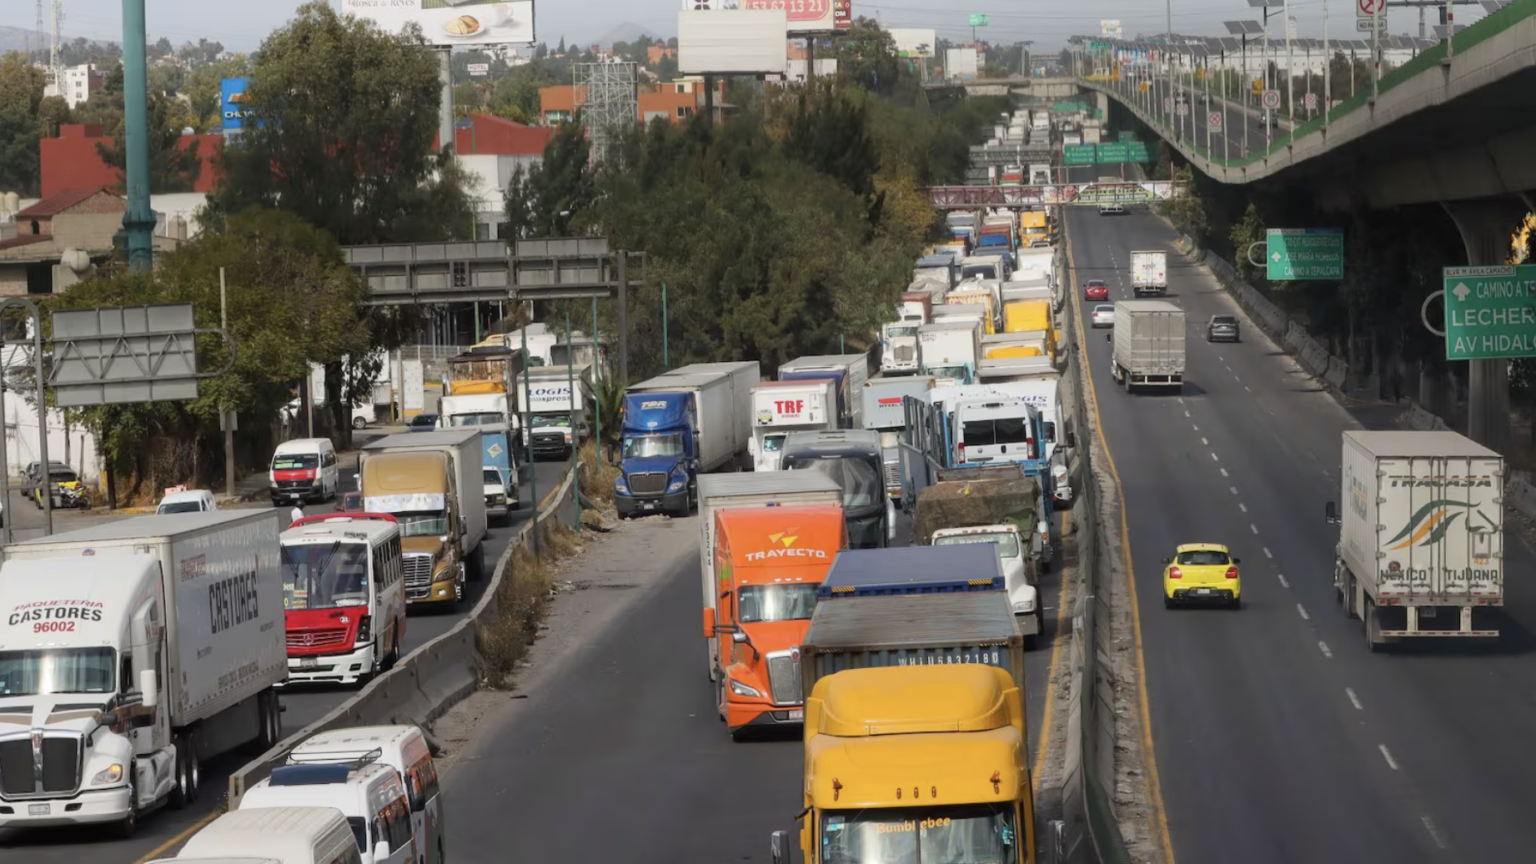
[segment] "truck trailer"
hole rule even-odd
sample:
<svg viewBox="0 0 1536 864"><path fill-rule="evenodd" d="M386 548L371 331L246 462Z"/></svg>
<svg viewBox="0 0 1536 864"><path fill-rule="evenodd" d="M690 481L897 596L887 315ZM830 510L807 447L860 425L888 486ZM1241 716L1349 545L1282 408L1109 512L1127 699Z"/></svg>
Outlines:
<svg viewBox="0 0 1536 864"><path fill-rule="evenodd" d="M840 355L820 355L800 357L782 364L778 369L777 380L782 381L813 379L830 377L837 381L837 397L838 427L846 429L861 429L859 393L869 376L869 359L867 355L851 353Z"/></svg>
<svg viewBox="0 0 1536 864"><path fill-rule="evenodd" d="M1166 295L1168 289L1167 268L1167 253L1163 251L1131 251L1131 272L1134 297Z"/></svg>
<svg viewBox="0 0 1536 864"><path fill-rule="evenodd" d="M879 434L884 464L884 475L888 497L899 499L902 491L900 468L900 440L906 422L901 400L907 396L920 397L934 386L935 378L927 375L895 378L882 378L866 381L861 395L863 403L862 414L864 428Z"/></svg>
<svg viewBox="0 0 1536 864"><path fill-rule="evenodd" d="M793 431L819 431L839 428L837 405L838 379L830 377L763 382L758 383L752 390L752 436L748 444L755 471L778 471L784 439Z"/></svg>
<svg viewBox="0 0 1536 864"><path fill-rule="evenodd" d="M16 828L111 823L124 835L133 834L140 815L164 804L181 809L199 797L200 763L256 740L264 751L280 741L282 723L276 689L288 676L277 512L238 510L143 516L9 545L0 569L0 605L8 611L0 637L0 669L6 669L0 694L0 827Z"/></svg>
<svg viewBox="0 0 1536 864"><path fill-rule="evenodd" d="M1186 359L1185 313L1181 308L1166 300L1131 300L1115 302L1114 331L1105 338L1112 343L1111 371L1113 379L1130 393L1139 388L1157 388L1178 392L1182 390Z"/></svg>
<svg viewBox="0 0 1536 864"><path fill-rule="evenodd" d="M1340 503L1327 502L1326 520L1341 525L1334 575L1335 592L1347 615L1364 621L1367 650L1416 637L1497 637L1504 598L1503 569L1503 458L1497 453L1453 431L1350 431L1343 432Z"/></svg>

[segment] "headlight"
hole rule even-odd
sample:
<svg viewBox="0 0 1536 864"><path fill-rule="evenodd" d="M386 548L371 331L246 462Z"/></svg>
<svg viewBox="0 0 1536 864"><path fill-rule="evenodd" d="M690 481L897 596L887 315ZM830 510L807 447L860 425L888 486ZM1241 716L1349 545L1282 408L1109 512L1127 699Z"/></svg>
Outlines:
<svg viewBox="0 0 1536 864"><path fill-rule="evenodd" d="M572 434L569 432L565 432L564 437L565 443L569 444L572 440Z"/></svg>
<svg viewBox="0 0 1536 864"><path fill-rule="evenodd" d="M1014 603L1014 611L1017 613L1030 613L1034 611L1035 605L1034 598Z"/></svg>
<svg viewBox="0 0 1536 864"><path fill-rule="evenodd" d="M733 695L748 697L753 697L762 698L759 691L734 679L730 679L730 687Z"/></svg>
<svg viewBox="0 0 1536 864"><path fill-rule="evenodd" d="M615 481L615 490L617 494L629 496L629 491L626 483L621 477Z"/></svg>
<svg viewBox="0 0 1536 864"><path fill-rule="evenodd" d="M113 785L121 782L124 774L124 768L122 764L113 764L92 776L91 785L95 786L100 785Z"/></svg>
<svg viewBox="0 0 1536 864"><path fill-rule="evenodd" d="M685 478L679 480L675 480L671 482L668 488L668 492L675 492L680 491L685 487L687 482Z"/></svg>

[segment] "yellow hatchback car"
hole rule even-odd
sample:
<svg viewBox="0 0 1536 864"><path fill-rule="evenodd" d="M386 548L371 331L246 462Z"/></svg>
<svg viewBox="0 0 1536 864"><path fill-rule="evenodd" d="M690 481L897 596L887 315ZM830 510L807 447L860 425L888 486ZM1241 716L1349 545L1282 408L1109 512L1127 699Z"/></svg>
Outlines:
<svg viewBox="0 0 1536 864"><path fill-rule="evenodd" d="M1241 607L1241 578L1238 566L1240 559L1231 556L1227 545L1206 543L1192 543L1178 546L1174 557L1161 559L1166 566L1163 574L1164 602L1167 609L1183 603L1220 603L1235 609Z"/></svg>

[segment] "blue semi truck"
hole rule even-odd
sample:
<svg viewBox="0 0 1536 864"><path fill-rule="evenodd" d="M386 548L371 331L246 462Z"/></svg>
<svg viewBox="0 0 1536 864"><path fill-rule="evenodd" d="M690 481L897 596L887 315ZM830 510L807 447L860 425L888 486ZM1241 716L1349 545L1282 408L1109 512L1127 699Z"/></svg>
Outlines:
<svg viewBox="0 0 1536 864"><path fill-rule="evenodd" d="M756 361L690 364L627 388L622 408L620 474L615 483L615 505L620 518L660 513L686 517L697 503L697 475L724 468L740 469L745 465L751 433L751 391L761 378Z"/></svg>

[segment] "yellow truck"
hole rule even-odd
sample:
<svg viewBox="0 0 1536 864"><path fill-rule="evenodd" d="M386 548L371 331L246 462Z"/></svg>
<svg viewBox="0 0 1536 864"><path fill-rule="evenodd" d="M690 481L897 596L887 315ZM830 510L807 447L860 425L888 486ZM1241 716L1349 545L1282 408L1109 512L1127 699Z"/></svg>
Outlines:
<svg viewBox="0 0 1536 864"><path fill-rule="evenodd" d="M1043 331L1053 359L1057 340L1052 309L1053 305L1053 290L1047 286L1027 287L1004 285L1002 290L1003 298L1003 332L1011 334Z"/></svg>
<svg viewBox="0 0 1536 864"><path fill-rule="evenodd" d="M1028 249L1035 241L1050 241L1051 233L1047 213L1042 210L1031 210L1020 213L1020 225L1019 232L1021 244Z"/></svg>
<svg viewBox="0 0 1536 864"><path fill-rule="evenodd" d="M985 287L962 287L945 295L944 305L950 306L965 305L976 305L984 307L984 333L991 334L996 332L996 308L994 295L990 289Z"/></svg>
<svg viewBox="0 0 1536 864"><path fill-rule="evenodd" d="M1044 357L1054 364L1054 346L1049 340L1049 335L1044 331L1028 331L1017 333L1004 333L982 336L980 360L1003 360L1033 357Z"/></svg>

